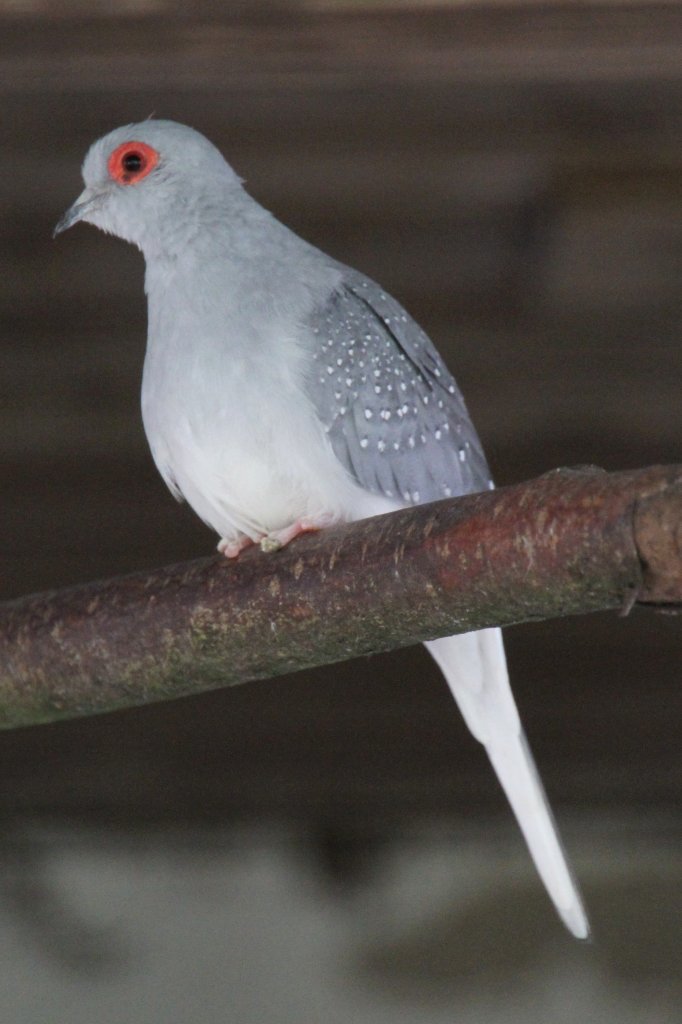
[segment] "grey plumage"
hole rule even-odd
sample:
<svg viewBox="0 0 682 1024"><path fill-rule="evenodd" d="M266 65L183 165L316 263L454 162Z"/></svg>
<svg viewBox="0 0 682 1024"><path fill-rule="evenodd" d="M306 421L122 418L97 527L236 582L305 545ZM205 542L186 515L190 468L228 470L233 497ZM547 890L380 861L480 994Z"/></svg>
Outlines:
<svg viewBox="0 0 682 1024"><path fill-rule="evenodd" d="M155 462L175 496L183 496L221 538L218 550L233 558L251 541L273 551L305 530L491 486L486 460L457 385L427 337L397 302L366 277L339 264L289 231L245 192L238 177L210 142L192 129L171 122L150 121L117 129L92 145L83 165L85 190L58 225L59 231L82 219L136 244L145 255L149 326L142 389L142 418ZM539 872L563 920L576 936L586 937L589 927L524 736L509 683L500 629L492 629L434 640L426 645L441 668L469 728L483 744L513 808Z"/></svg>
<svg viewBox="0 0 682 1024"><path fill-rule="evenodd" d="M492 483L483 451L458 386L426 334L394 299L370 279L353 270L346 270L342 281L321 310L316 310L309 323L317 342L313 353L315 371L309 379L308 393L329 436L335 454L362 487L396 501L414 504L488 488Z"/></svg>

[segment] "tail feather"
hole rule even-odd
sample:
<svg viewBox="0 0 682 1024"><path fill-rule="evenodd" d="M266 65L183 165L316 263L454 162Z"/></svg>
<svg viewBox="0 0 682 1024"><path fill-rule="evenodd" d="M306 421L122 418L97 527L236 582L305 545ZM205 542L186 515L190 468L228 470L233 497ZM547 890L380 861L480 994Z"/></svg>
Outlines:
<svg viewBox="0 0 682 1024"><path fill-rule="evenodd" d="M440 667L471 732L485 747L490 760L517 819L538 872L564 923L577 938L588 938L589 926L577 885L570 870L546 796L524 734L509 683L500 629L487 629L428 642L426 646Z"/></svg>

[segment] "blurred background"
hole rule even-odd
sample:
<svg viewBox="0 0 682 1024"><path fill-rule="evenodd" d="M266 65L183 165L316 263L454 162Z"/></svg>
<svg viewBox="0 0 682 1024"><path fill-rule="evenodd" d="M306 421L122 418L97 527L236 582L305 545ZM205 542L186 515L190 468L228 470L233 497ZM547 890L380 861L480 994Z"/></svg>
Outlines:
<svg viewBox="0 0 682 1024"><path fill-rule="evenodd" d="M142 256L85 225L52 242L52 226L80 191L79 165L90 142L117 125L155 115L191 123L221 148L255 197L306 238L382 282L426 328L458 377L500 485L562 465L594 463L612 470L680 460L682 355L682 8L679 3L503 0L459 2L217 2L0 0L0 591L3 598L207 555L216 539L166 492L148 453L139 415L139 385L146 331ZM467 1022L682 1021L680 620L637 612L535 624L506 631L511 674L523 718L591 913L596 941L580 946L565 935L545 896L481 749L467 733L433 664L417 648L135 711L0 734L0 1020L14 1022L310 1024Z"/></svg>

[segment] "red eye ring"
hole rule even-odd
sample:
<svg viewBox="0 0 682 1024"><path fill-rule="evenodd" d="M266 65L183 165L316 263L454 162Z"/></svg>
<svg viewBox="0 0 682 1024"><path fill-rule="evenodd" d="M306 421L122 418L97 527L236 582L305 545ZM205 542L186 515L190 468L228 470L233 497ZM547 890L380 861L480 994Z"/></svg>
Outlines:
<svg viewBox="0 0 682 1024"><path fill-rule="evenodd" d="M149 174L159 162L159 153L153 148L145 143L137 141L128 141L118 146L111 154L108 161L108 170L112 179L120 184L127 185L135 184Z"/></svg>

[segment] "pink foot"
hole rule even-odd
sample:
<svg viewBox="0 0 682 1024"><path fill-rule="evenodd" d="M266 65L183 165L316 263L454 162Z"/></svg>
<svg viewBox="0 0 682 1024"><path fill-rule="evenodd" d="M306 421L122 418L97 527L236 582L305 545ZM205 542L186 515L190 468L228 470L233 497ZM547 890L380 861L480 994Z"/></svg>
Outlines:
<svg viewBox="0 0 682 1024"><path fill-rule="evenodd" d="M217 546L217 550L227 558L235 558L246 548L256 543L244 534L238 540L230 541L225 539L221 539Z"/></svg>
<svg viewBox="0 0 682 1024"><path fill-rule="evenodd" d="M278 550L286 546L299 535L306 532L315 532L332 524L335 519L330 515L314 518L304 518L297 520L289 526L272 532L261 539L260 546L263 552L270 553Z"/></svg>

